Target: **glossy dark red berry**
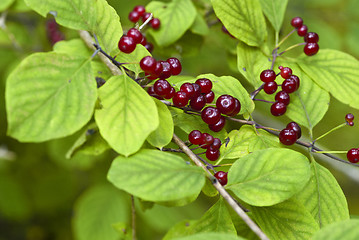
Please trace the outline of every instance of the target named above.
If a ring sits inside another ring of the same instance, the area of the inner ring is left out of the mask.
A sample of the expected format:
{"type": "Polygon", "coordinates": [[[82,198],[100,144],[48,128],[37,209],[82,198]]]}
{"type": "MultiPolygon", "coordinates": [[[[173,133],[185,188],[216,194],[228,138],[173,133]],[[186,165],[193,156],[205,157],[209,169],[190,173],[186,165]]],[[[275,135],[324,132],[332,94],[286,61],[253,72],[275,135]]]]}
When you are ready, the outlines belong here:
{"type": "Polygon", "coordinates": [[[218,138],[214,138],[214,140],[211,146],[213,149],[220,149],[220,148],[222,144],[220,139],[218,138]]]}
{"type": "Polygon", "coordinates": [[[121,49],[119,50],[125,53],[130,53],[134,51],[136,47],[136,44],[133,38],[125,35],[123,35],[120,40],[118,44],[118,48],[121,49]]]}
{"type": "Polygon", "coordinates": [[[298,28],[302,26],[303,24],[303,19],[300,17],[294,17],[291,21],[291,25],[296,28],[298,28]]]}
{"type": "Polygon", "coordinates": [[[145,7],[141,5],[138,5],[134,7],[133,11],[137,12],[142,16],[145,12],[145,7]]]}
{"type": "Polygon", "coordinates": [[[150,23],[152,28],[154,29],[158,29],[160,27],[161,23],[159,19],[157,18],[153,18],[150,23]]]}
{"type": "Polygon", "coordinates": [[[276,74],[273,70],[267,69],[269,70],[265,70],[261,72],[260,77],[261,81],[266,82],[274,82],[276,78],[276,74]]]}
{"type": "Polygon", "coordinates": [[[207,133],[203,133],[202,136],[202,142],[200,143],[201,147],[207,149],[205,148],[209,148],[212,145],[214,141],[214,137],[211,135],[207,133]]]}
{"type": "Polygon", "coordinates": [[[265,93],[269,94],[273,94],[274,93],[277,91],[278,86],[276,82],[268,82],[264,83],[263,89],[265,93]]]}
{"type": "Polygon", "coordinates": [[[297,134],[293,129],[289,129],[285,128],[279,134],[279,139],[282,144],[287,145],[291,145],[295,143],[297,139],[297,134]]]}
{"type": "Polygon", "coordinates": [[[350,149],[347,153],[347,159],[352,163],[358,163],[359,161],[359,149],[357,148],[354,148],[350,149]]]}
{"type": "Polygon", "coordinates": [[[170,77],[171,75],[171,67],[169,63],[165,61],[159,61],[162,65],[162,71],[160,75],[158,76],[162,79],[166,79],[170,77]]]}
{"type": "Polygon", "coordinates": [[[143,71],[148,74],[153,74],[155,71],[157,62],[154,58],[150,56],[145,56],[147,57],[143,57],[140,62],[140,66],[143,71]]]}
{"type": "Polygon", "coordinates": [[[199,145],[203,142],[203,138],[202,133],[198,130],[193,130],[193,132],[192,130],[188,136],[189,141],[193,144],[195,145],[199,145]]]}
{"type": "Polygon", "coordinates": [[[173,98],[176,92],[175,88],[173,87],[171,87],[170,92],[164,96],[165,99],[169,99],[173,98]]]}
{"type": "Polygon", "coordinates": [[[219,132],[220,131],[224,128],[226,120],[225,117],[221,116],[219,121],[217,123],[208,125],[209,129],[215,132],[219,132]]]}
{"type": "Polygon", "coordinates": [[[307,56],[311,56],[316,54],[319,50],[319,45],[316,43],[307,43],[304,47],[304,52],[307,56]]]}
{"type": "Polygon", "coordinates": [[[207,159],[211,161],[215,161],[219,158],[220,154],[220,151],[217,149],[213,149],[209,147],[206,151],[206,155],[207,159]]]}
{"type": "Polygon", "coordinates": [[[222,114],[229,115],[232,113],[235,107],[235,98],[230,95],[224,94],[226,95],[222,95],[219,97],[218,98],[216,102],[216,106],[217,108],[222,114]]]}
{"type": "Polygon", "coordinates": [[[206,103],[212,103],[215,97],[215,95],[213,91],[209,91],[211,92],[204,94],[206,101],[206,103]]]}
{"type": "Polygon", "coordinates": [[[345,120],[348,122],[352,122],[354,119],[354,115],[350,113],[348,113],[347,115],[346,113],[345,120]]]}
{"type": "Polygon", "coordinates": [[[232,117],[236,115],[240,112],[241,108],[241,105],[238,99],[236,97],[235,99],[235,107],[232,113],[231,112],[228,116],[232,117]]]}
{"type": "Polygon", "coordinates": [[[130,12],[128,17],[130,21],[135,23],[138,22],[141,17],[141,16],[138,12],[134,11],[130,12]]]}
{"type": "Polygon", "coordinates": [[[288,93],[284,91],[280,91],[275,95],[275,99],[277,102],[281,102],[285,104],[286,105],[288,105],[290,102],[290,97],[288,93]]]}
{"type": "Polygon", "coordinates": [[[181,91],[177,91],[179,92],[176,92],[172,99],[174,105],[178,107],[183,107],[187,105],[189,100],[189,99],[186,93],[181,91]]]}
{"type": "Polygon", "coordinates": [[[162,97],[163,97],[170,93],[171,89],[171,86],[167,80],[159,79],[154,84],[154,90],[156,94],[162,97]]]}
{"type": "Polygon", "coordinates": [[[279,69],[281,70],[280,75],[283,77],[281,78],[288,79],[292,74],[292,69],[288,67],[284,67],[280,66],[279,69]]]}
{"type": "Polygon", "coordinates": [[[354,126],[354,122],[349,122],[348,125],[350,126],[354,126]]]}
{"type": "Polygon", "coordinates": [[[296,89],[297,91],[300,86],[300,81],[299,77],[295,75],[291,75],[290,78],[291,79],[295,81],[296,83],[296,89]]]}
{"type": "Polygon", "coordinates": [[[159,77],[162,72],[163,68],[161,63],[159,62],[157,62],[156,65],[154,72],[152,72],[150,76],[146,77],[151,80],[155,80],[155,79],[159,78],[159,77]]]}
{"type": "Polygon", "coordinates": [[[285,80],[284,80],[281,87],[282,87],[282,90],[289,94],[290,93],[292,93],[296,91],[297,89],[297,82],[294,80],[290,78],[289,78],[285,80]]]}
{"type": "Polygon", "coordinates": [[[297,29],[297,34],[302,37],[304,37],[307,33],[308,29],[306,25],[303,25],[297,29]]]}
{"type": "Polygon", "coordinates": [[[170,58],[166,60],[170,65],[171,67],[171,71],[172,75],[177,75],[181,73],[182,69],[182,67],[180,61],[176,58],[170,58]]]}
{"type": "Polygon", "coordinates": [[[139,43],[144,46],[147,44],[147,40],[145,36],[143,36],[142,41],[139,43]]]}
{"type": "Polygon", "coordinates": [[[296,132],[297,136],[297,138],[298,140],[301,136],[301,129],[299,125],[295,122],[291,122],[287,124],[286,128],[288,129],[292,129],[296,132]]]}
{"type": "Polygon", "coordinates": [[[220,120],[221,116],[220,112],[217,108],[213,107],[206,107],[206,108],[202,110],[201,117],[203,121],[209,125],[217,123],[220,120]]]}
{"type": "Polygon", "coordinates": [[[142,16],[142,21],[145,22],[151,15],[151,13],[147,12],[145,12],[142,16]]]}
{"type": "Polygon", "coordinates": [[[198,111],[202,110],[206,103],[206,100],[204,96],[202,95],[198,95],[196,96],[191,98],[190,103],[191,108],[198,111]]]}
{"type": "Polygon", "coordinates": [[[135,28],[130,28],[132,29],[129,29],[126,35],[133,38],[136,44],[140,44],[142,42],[143,38],[144,38],[142,34],[139,30],[135,28]]]}
{"type": "Polygon", "coordinates": [[[202,79],[197,79],[195,83],[197,83],[201,88],[201,93],[209,93],[211,91],[213,84],[212,86],[212,81],[206,78],[200,78],[202,79]]]}
{"type": "Polygon", "coordinates": [[[219,171],[216,173],[215,173],[214,177],[215,175],[215,177],[219,182],[222,186],[226,185],[228,181],[228,174],[227,172],[219,171]]]}
{"type": "Polygon", "coordinates": [[[156,94],[154,90],[154,86],[152,86],[148,88],[147,91],[149,95],[156,98],[160,100],[164,99],[163,98],[156,94]]]}
{"type": "Polygon", "coordinates": [[[183,83],[180,88],[180,91],[186,92],[186,93],[190,100],[194,95],[195,93],[194,88],[191,83],[187,82],[185,83],[183,83]]]}
{"type": "Polygon", "coordinates": [[[279,116],[283,115],[286,111],[286,105],[284,103],[278,102],[276,102],[271,105],[271,114],[274,116],[279,116]]]}
{"type": "Polygon", "coordinates": [[[201,95],[201,90],[199,85],[195,83],[192,83],[192,85],[194,89],[194,97],[200,95],[201,95]]]}
{"type": "Polygon", "coordinates": [[[304,37],[304,41],[307,43],[317,43],[319,41],[319,37],[317,33],[313,32],[307,32],[307,33],[304,37]]]}
{"type": "Polygon", "coordinates": [[[151,53],[152,52],[154,47],[152,43],[147,42],[144,46],[148,51],[149,52],[151,53]]]}

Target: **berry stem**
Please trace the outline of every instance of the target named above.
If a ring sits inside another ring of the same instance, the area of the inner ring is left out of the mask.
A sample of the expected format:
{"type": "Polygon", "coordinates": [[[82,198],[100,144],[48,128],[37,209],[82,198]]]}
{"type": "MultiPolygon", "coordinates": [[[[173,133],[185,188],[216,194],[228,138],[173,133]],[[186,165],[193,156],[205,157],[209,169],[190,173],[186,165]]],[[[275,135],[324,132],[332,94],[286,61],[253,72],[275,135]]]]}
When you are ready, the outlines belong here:
{"type": "Polygon", "coordinates": [[[315,151],[315,153],[319,153],[322,154],[326,153],[337,154],[345,154],[349,151],[341,151],[337,150],[339,151],[315,151]]]}
{"type": "Polygon", "coordinates": [[[343,123],[339,125],[338,126],[333,128],[327,132],[317,138],[313,141],[313,146],[314,144],[314,143],[322,138],[335,131],[336,130],[337,130],[347,125],[347,123],[343,123]]]}
{"type": "Polygon", "coordinates": [[[303,43],[299,43],[291,46],[286,49],[277,55],[280,56],[286,52],[299,46],[302,46],[306,44],[305,42],[303,43]]]}
{"type": "Polygon", "coordinates": [[[255,101],[259,101],[273,104],[275,102],[265,100],[263,99],[258,99],[254,98],[253,100],[255,101]]]}
{"type": "Polygon", "coordinates": [[[293,34],[293,33],[297,31],[297,29],[294,29],[284,37],[283,38],[276,46],[276,48],[280,48],[279,47],[286,39],[289,39],[287,38],[293,34]]]}
{"type": "Polygon", "coordinates": [[[140,31],[152,20],[153,16],[153,14],[151,13],[147,20],[140,26],[139,26],[138,30],[140,31]]]}
{"type": "Polygon", "coordinates": [[[252,100],[256,97],[256,96],[263,88],[265,83],[263,83],[260,87],[253,91],[250,95],[252,100]]]}
{"type": "Polygon", "coordinates": [[[231,166],[234,164],[229,163],[228,164],[214,165],[211,166],[215,167],[220,167],[231,166]]]}

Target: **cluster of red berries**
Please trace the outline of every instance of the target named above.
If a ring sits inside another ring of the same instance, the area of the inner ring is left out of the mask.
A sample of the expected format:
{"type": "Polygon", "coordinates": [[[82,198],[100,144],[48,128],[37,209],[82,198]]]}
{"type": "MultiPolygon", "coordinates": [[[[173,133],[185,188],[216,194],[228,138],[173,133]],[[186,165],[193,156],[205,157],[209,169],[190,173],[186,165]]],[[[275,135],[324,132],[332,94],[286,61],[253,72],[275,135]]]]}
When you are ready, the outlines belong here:
{"type": "Polygon", "coordinates": [[[295,143],[301,136],[301,129],[299,125],[295,122],[291,122],[287,124],[286,128],[283,129],[279,134],[279,139],[282,144],[287,145],[291,145],[295,143]]]}
{"type": "Polygon", "coordinates": [[[59,31],[59,27],[55,19],[51,19],[46,22],[46,28],[47,36],[53,46],[56,42],[63,40],[64,40],[64,36],[60,30],[59,31]]]}
{"type": "MultiPolygon", "coordinates": [[[[147,76],[146,77],[150,80],[154,80],[158,78],[162,79],[163,80],[168,78],[171,76],[180,74],[182,70],[182,66],[180,62],[177,58],[169,58],[165,61],[158,61],[154,58],[150,56],[145,56],[147,57],[142,58],[140,62],[140,66],[147,76]]],[[[164,94],[160,94],[158,95],[162,95],[164,94]]]]}
{"type": "MultiPolygon", "coordinates": [[[[292,74],[292,69],[288,67],[279,66],[280,72],[278,75],[280,74],[283,79],[285,79],[281,85],[282,91],[279,91],[275,96],[275,103],[272,104],[271,108],[271,112],[273,116],[280,116],[284,114],[290,102],[290,98],[289,94],[294,92],[299,89],[300,84],[300,80],[298,76],[292,74]]],[[[277,76],[273,70],[268,69],[261,72],[260,78],[264,83],[263,88],[264,92],[268,94],[272,94],[276,92],[278,87],[277,82],[276,84],[275,80],[277,76]]]]}
{"type": "MultiPolygon", "coordinates": [[[[144,23],[151,15],[151,13],[150,12],[146,12],[145,7],[141,5],[137,5],[139,6],[135,6],[133,10],[130,12],[128,17],[130,21],[135,23],[139,21],[141,18],[144,23]]],[[[159,28],[161,23],[159,19],[157,18],[152,18],[149,23],[152,28],[154,29],[158,29],[159,28]]]]}
{"type": "Polygon", "coordinates": [[[294,17],[291,21],[291,25],[296,28],[298,36],[304,37],[304,40],[306,44],[304,48],[304,52],[307,56],[311,56],[316,54],[319,50],[319,44],[318,46],[319,37],[317,33],[313,32],[308,32],[308,28],[307,26],[303,24],[303,19],[299,17],[294,17]]]}
{"type": "Polygon", "coordinates": [[[348,113],[347,115],[346,113],[345,119],[348,125],[350,126],[354,126],[354,121],[353,123],[354,119],[354,115],[350,113],[348,113]]]}

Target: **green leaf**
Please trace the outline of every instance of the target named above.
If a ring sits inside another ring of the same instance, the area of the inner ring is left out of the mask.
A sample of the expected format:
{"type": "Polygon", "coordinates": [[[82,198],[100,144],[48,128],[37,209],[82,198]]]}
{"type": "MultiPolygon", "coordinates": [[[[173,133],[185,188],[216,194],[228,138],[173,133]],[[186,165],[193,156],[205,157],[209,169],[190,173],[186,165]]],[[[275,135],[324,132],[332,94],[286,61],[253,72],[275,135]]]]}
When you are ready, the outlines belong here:
{"type": "Polygon", "coordinates": [[[132,229],[129,225],[128,223],[123,222],[120,222],[112,224],[112,226],[117,232],[119,236],[118,235],[118,240],[131,240],[132,238],[132,229]]]}
{"type": "Polygon", "coordinates": [[[294,200],[294,199],[290,199],[286,201],[272,206],[266,207],[252,207],[253,216],[255,220],[259,226],[265,233],[269,238],[274,240],[277,239],[279,240],[284,239],[288,240],[295,239],[311,239],[312,236],[319,228],[317,224],[311,215],[305,207],[301,203],[294,200]]]}
{"type": "Polygon", "coordinates": [[[198,12],[196,15],[195,21],[193,23],[191,27],[191,31],[196,34],[203,35],[205,35],[204,36],[209,34],[209,28],[205,20],[202,15],[198,12]]]}
{"type": "Polygon", "coordinates": [[[76,38],[77,39],[66,40],[68,41],[65,40],[57,42],[53,47],[54,52],[66,54],[71,55],[75,53],[76,53],[77,56],[81,56],[85,58],[87,58],[91,57],[92,54],[87,47],[83,41],[82,39],[76,38]]]}
{"type": "Polygon", "coordinates": [[[351,220],[347,220],[330,224],[319,231],[312,237],[312,240],[335,240],[340,239],[351,240],[355,240],[359,239],[359,233],[358,228],[359,220],[357,219],[349,219],[351,220]]]}
{"type": "Polygon", "coordinates": [[[251,46],[260,46],[265,40],[267,36],[266,25],[264,17],[262,13],[261,6],[259,0],[212,0],[213,10],[214,8],[215,13],[227,29],[233,36],[251,46]]]}
{"type": "Polygon", "coordinates": [[[191,0],[172,0],[171,2],[167,3],[158,2],[154,1],[147,5],[146,8],[147,11],[152,12],[155,18],[159,18],[161,22],[161,27],[156,30],[149,29],[148,33],[152,35],[158,45],[162,47],[167,46],[173,43],[177,40],[190,28],[194,21],[196,16],[196,9],[193,4],[191,0]]]}
{"type": "Polygon", "coordinates": [[[56,16],[56,21],[63,26],[77,30],[93,30],[96,24],[97,16],[96,0],[63,0],[59,1],[47,0],[25,0],[26,4],[35,11],[44,17],[50,12],[56,16]]]}
{"type": "Polygon", "coordinates": [[[239,158],[248,154],[251,152],[258,150],[265,149],[272,147],[280,147],[280,145],[277,137],[276,137],[262,129],[257,129],[257,133],[252,126],[247,125],[243,125],[239,130],[232,130],[228,136],[229,140],[228,144],[222,144],[220,151],[221,153],[221,159],[234,159],[239,158]]]}
{"type": "Polygon", "coordinates": [[[151,97],[134,81],[125,75],[115,76],[109,79],[104,86],[99,89],[99,94],[101,109],[96,110],[95,115],[95,119],[101,134],[111,147],[119,153],[127,156],[138,151],[150,133],[158,127],[159,122],[157,109],[155,104],[151,97]]]}
{"type": "Polygon", "coordinates": [[[287,109],[286,116],[295,121],[301,126],[305,126],[307,128],[311,130],[322,120],[329,107],[330,97],[327,91],[324,90],[315,83],[308,75],[303,72],[297,67],[293,67],[287,64],[287,65],[291,67],[293,71],[293,74],[297,75],[300,79],[300,88],[295,93],[290,96],[291,100],[290,104],[287,109]]]}
{"type": "Polygon", "coordinates": [[[85,125],[91,118],[97,97],[96,83],[92,73],[90,60],[86,58],[51,52],[49,53],[36,53],[24,59],[21,63],[9,76],[7,80],[6,97],[6,105],[8,116],[8,134],[20,141],[29,142],[27,141],[39,142],[70,135],[85,125]]]}
{"type": "Polygon", "coordinates": [[[0,3],[0,11],[3,11],[7,9],[15,0],[2,0],[0,3]]]}
{"type": "Polygon", "coordinates": [[[113,52],[117,47],[118,42],[123,34],[122,25],[121,27],[120,19],[116,12],[116,10],[109,5],[106,0],[96,0],[96,23],[95,27],[92,31],[97,35],[101,48],[109,54],[113,52]]]}
{"type": "Polygon", "coordinates": [[[262,7],[264,13],[272,25],[276,32],[279,32],[281,28],[285,12],[287,6],[288,0],[260,0],[260,3],[262,7]]]}
{"type": "Polygon", "coordinates": [[[120,156],[115,159],[112,164],[108,174],[108,179],[117,187],[147,201],[165,202],[178,200],[188,197],[192,199],[194,195],[198,195],[203,187],[205,179],[203,171],[198,167],[189,165],[180,157],[176,155],[156,150],[143,149],[134,155],[127,158],[120,156]]]}
{"type": "Polygon", "coordinates": [[[217,232],[230,233],[236,236],[236,231],[231,218],[230,214],[228,210],[225,202],[223,198],[220,198],[201,218],[192,224],[188,230],[188,234],[192,234],[200,232],[217,232]]]}
{"type": "Polygon", "coordinates": [[[135,49],[132,53],[128,54],[118,51],[117,50],[116,57],[117,55],[116,60],[121,63],[129,63],[124,65],[123,66],[132,71],[137,75],[143,71],[140,67],[139,63],[143,57],[147,56],[151,56],[151,55],[143,45],[139,44],[138,43],[135,49]]]}
{"type": "Polygon", "coordinates": [[[256,90],[263,83],[260,79],[260,74],[263,69],[269,69],[271,65],[270,61],[259,48],[249,46],[241,42],[239,42],[237,46],[237,64],[239,72],[244,76],[249,83],[253,85],[256,90]]]}
{"type": "Polygon", "coordinates": [[[75,215],[72,224],[75,237],[79,240],[95,240],[99,239],[114,240],[118,240],[118,234],[112,226],[112,224],[122,221],[129,221],[129,203],[124,194],[111,186],[105,185],[98,185],[89,189],[79,197],[75,205],[75,215]]]}
{"type": "Polygon", "coordinates": [[[359,109],[359,95],[357,94],[359,90],[359,63],[357,59],[348,54],[335,50],[324,49],[319,51],[317,55],[309,57],[303,56],[298,63],[305,73],[313,79],[317,84],[330,93],[340,101],[354,108],[359,109]]]}
{"type": "Polygon", "coordinates": [[[152,99],[155,101],[157,108],[158,112],[159,124],[158,128],[153,132],[151,133],[147,139],[148,142],[152,145],[159,148],[163,147],[170,143],[172,139],[174,130],[174,126],[172,116],[166,105],[160,101],[156,99],[152,99]]]}
{"type": "Polygon", "coordinates": [[[347,202],[344,194],[336,180],[334,176],[330,172],[330,171],[314,161],[311,164],[311,177],[304,188],[297,194],[297,198],[309,211],[315,219],[320,227],[324,227],[331,223],[349,219],[349,214],[347,202]]]}
{"type": "Polygon", "coordinates": [[[201,233],[188,236],[184,237],[176,238],[172,240],[244,240],[244,238],[239,237],[232,234],[224,233],[210,232],[206,232],[208,233],[201,233]]]}
{"type": "Polygon", "coordinates": [[[230,190],[239,198],[250,205],[257,206],[270,206],[287,200],[301,190],[310,178],[310,169],[307,158],[303,155],[293,150],[287,149],[270,148],[268,149],[256,151],[241,158],[234,162],[228,173],[228,182],[226,189],[230,190]]]}

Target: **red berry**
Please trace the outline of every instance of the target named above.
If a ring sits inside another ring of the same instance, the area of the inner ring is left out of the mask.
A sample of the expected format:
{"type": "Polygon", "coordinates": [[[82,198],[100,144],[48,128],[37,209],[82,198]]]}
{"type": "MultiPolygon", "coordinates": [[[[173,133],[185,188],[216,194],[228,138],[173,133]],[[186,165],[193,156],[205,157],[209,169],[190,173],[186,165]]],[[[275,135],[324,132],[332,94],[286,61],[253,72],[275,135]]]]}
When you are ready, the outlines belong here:
{"type": "Polygon", "coordinates": [[[281,71],[281,73],[280,73],[282,77],[282,78],[287,79],[292,75],[292,71],[291,68],[287,67],[284,67],[280,66],[279,68],[281,71]]]}
{"type": "Polygon", "coordinates": [[[206,151],[206,155],[207,159],[211,161],[215,161],[219,158],[220,154],[220,151],[217,149],[213,149],[209,147],[206,151]]]}
{"type": "Polygon", "coordinates": [[[306,25],[303,25],[297,29],[297,33],[298,35],[303,37],[304,36],[308,33],[307,32],[308,29],[306,25]]]}
{"type": "Polygon", "coordinates": [[[145,12],[142,16],[142,21],[145,22],[151,15],[151,13],[147,12],[145,12]]]}
{"type": "Polygon", "coordinates": [[[215,173],[214,177],[215,175],[215,177],[219,182],[222,186],[226,185],[228,181],[228,174],[227,172],[219,171],[216,173],[215,173]]]}
{"type": "Polygon", "coordinates": [[[157,18],[153,18],[150,23],[151,23],[151,27],[154,29],[158,29],[159,28],[161,23],[159,19],[157,18]]]}
{"type": "Polygon", "coordinates": [[[158,76],[162,79],[166,79],[170,77],[171,75],[171,67],[169,63],[165,61],[159,61],[162,65],[162,71],[160,75],[158,76]]]}
{"type": "Polygon", "coordinates": [[[192,97],[191,101],[190,99],[190,104],[191,108],[198,111],[202,110],[206,103],[205,97],[203,95],[199,95],[195,97],[192,97]]]}
{"type": "Polygon", "coordinates": [[[155,72],[152,72],[150,76],[146,77],[151,80],[157,79],[162,72],[163,68],[161,63],[159,62],[156,63],[156,67],[154,71],[155,72]]]}
{"type": "Polygon", "coordinates": [[[286,111],[286,105],[284,103],[278,102],[276,102],[272,104],[271,109],[271,114],[274,116],[279,116],[283,115],[286,111]]]}
{"type": "Polygon", "coordinates": [[[304,52],[307,56],[311,56],[316,54],[319,50],[319,45],[316,43],[307,43],[304,48],[304,52]]]}
{"type": "Polygon", "coordinates": [[[154,47],[152,43],[147,42],[144,46],[148,51],[149,52],[151,53],[152,52],[154,47]]]}
{"type": "Polygon", "coordinates": [[[295,75],[291,75],[290,78],[291,79],[295,81],[296,83],[296,89],[297,91],[300,85],[300,81],[299,77],[295,75]]]}
{"type": "Polygon", "coordinates": [[[163,98],[157,95],[154,90],[154,86],[152,86],[148,88],[147,91],[149,95],[156,98],[160,100],[164,99],[163,98]]]}
{"type": "Polygon", "coordinates": [[[195,83],[197,83],[201,88],[201,93],[209,93],[211,91],[213,84],[212,86],[212,81],[206,78],[200,78],[202,79],[197,79],[195,83]]]}
{"type": "Polygon", "coordinates": [[[180,91],[186,92],[186,93],[190,100],[193,96],[194,96],[195,92],[194,88],[191,83],[187,82],[185,83],[183,83],[180,88],[180,91]]]}
{"type": "Polygon", "coordinates": [[[354,122],[349,122],[348,125],[350,126],[354,126],[354,122]]]}
{"type": "Polygon", "coordinates": [[[296,28],[298,28],[302,26],[303,25],[303,21],[301,17],[294,17],[291,21],[291,25],[296,28]]]}
{"type": "Polygon", "coordinates": [[[176,92],[174,88],[175,87],[171,87],[170,92],[164,96],[165,99],[169,99],[173,98],[176,92]]]}
{"type": "Polygon", "coordinates": [[[217,108],[211,107],[206,107],[206,108],[202,110],[201,116],[203,121],[209,125],[217,123],[220,120],[221,116],[220,112],[217,108]]]}
{"type": "Polygon", "coordinates": [[[156,94],[162,97],[163,97],[170,93],[171,89],[171,85],[169,84],[167,80],[158,79],[154,84],[154,90],[156,94]]]}
{"type": "Polygon", "coordinates": [[[142,41],[139,43],[144,46],[147,44],[147,40],[145,36],[143,36],[142,41]]]}
{"type": "Polygon", "coordinates": [[[148,74],[153,74],[155,71],[157,62],[154,58],[150,56],[145,56],[147,57],[142,58],[140,62],[140,66],[143,71],[148,74]]]}
{"type": "Polygon", "coordinates": [[[265,70],[261,72],[260,77],[261,81],[266,82],[274,82],[276,78],[276,76],[275,71],[267,69],[269,70],[265,70]]]}
{"type": "Polygon", "coordinates": [[[186,93],[181,91],[179,91],[175,93],[175,96],[174,94],[172,101],[173,99],[173,104],[178,107],[183,107],[187,105],[189,100],[189,99],[186,93]]]}
{"type": "Polygon", "coordinates": [[[290,97],[288,93],[284,91],[280,91],[275,95],[275,99],[277,102],[281,102],[285,104],[286,105],[288,105],[290,102],[290,97]]]}
{"type": "Polygon", "coordinates": [[[198,96],[201,95],[201,90],[199,85],[195,83],[192,83],[192,85],[194,89],[194,96],[198,96]]]}
{"type": "Polygon", "coordinates": [[[127,35],[128,36],[133,38],[136,44],[140,44],[142,41],[144,37],[143,36],[141,32],[135,28],[132,28],[128,30],[127,35]]]}
{"type": "Polygon", "coordinates": [[[313,32],[308,32],[304,37],[304,41],[307,43],[317,43],[319,41],[319,37],[317,33],[313,32]]]}
{"type": "Polygon", "coordinates": [[[210,130],[215,131],[213,132],[218,132],[222,130],[224,128],[226,120],[225,119],[223,116],[221,116],[219,121],[218,122],[214,124],[208,125],[210,130]]]}
{"type": "Polygon", "coordinates": [[[176,58],[171,58],[167,59],[168,60],[166,61],[170,64],[171,68],[172,75],[176,75],[180,74],[180,73],[182,69],[182,67],[180,61],[176,58]]]}
{"type": "Polygon", "coordinates": [[[289,94],[290,93],[292,93],[296,91],[297,89],[297,82],[291,78],[287,78],[289,79],[284,80],[281,87],[282,87],[282,90],[289,94]]]}
{"type": "Polygon", "coordinates": [[[203,133],[202,136],[202,142],[199,144],[204,146],[201,146],[201,147],[206,149],[207,148],[211,146],[213,144],[214,140],[213,136],[207,133],[203,133]]]}
{"type": "Polygon", "coordinates": [[[193,132],[192,130],[188,136],[189,141],[193,144],[195,145],[199,145],[203,142],[203,138],[202,133],[198,130],[193,130],[193,132]]]}
{"type": "Polygon", "coordinates": [[[232,117],[236,115],[240,112],[241,108],[241,105],[238,99],[236,97],[235,99],[235,107],[232,113],[228,114],[228,116],[232,117]]]}
{"type": "Polygon", "coordinates": [[[141,5],[138,5],[134,7],[133,11],[137,12],[142,16],[145,12],[145,7],[141,5]]]}
{"type": "Polygon", "coordinates": [[[351,163],[355,163],[359,162],[359,149],[357,148],[354,148],[350,149],[347,153],[347,158],[351,163]]]}
{"type": "Polygon", "coordinates": [[[287,124],[286,128],[288,129],[292,129],[296,132],[297,136],[297,138],[298,140],[301,136],[301,129],[299,125],[295,122],[291,122],[287,124]]]}
{"type": "Polygon", "coordinates": [[[217,99],[216,104],[217,109],[223,114],[228,115],[232,113],[235,107],[235,98],[231,96],[226,94],[227,95],[222,95],[217,99]]]}
{"type": "Polygon", "coordinates": [[[276,92],[278,87],[277,83],[273,81],[274,82],[268,82],[264,83],[263,89],[265,93],[270,94],[272,94],[276,92]]]}
{"type": "Polygon", "coordinates": [[[123,52],[126,53],[130,53],[134,51],[136,47],[136,44],[133,38],[125,35],[123,35],[120,40],[118,44],[118,48],[123,52]]]}
{"type": "Polygon", "coordinates": [[[289,129],[285,128],[279,134],[279,139],[282,144],[287,145],[291,145],[295,143],[297,139],[297,134],[293,129],[289,129]]]}
{"type": "Polygon", "coordinates": [[[130,12],[128,17],[130,21],[135,23],[138,22],[141,16],[138,12],[134,11],[133,11],[131,12],[130,12]]]}
{"type": "Polygon", "coordinates": [[[353,122],[354,118],[354,115],[350,113],[346,114],[345,118],[346,122],[351,123],[349,122],[353,122]]]}
{"type": "Polygon", "coordinates": [[[212,103],[214,99],[215,95],[213,91],[209,91],[211,92],[204,94],[206,101],[206,103],[212,103]]]}
{"type": "Polygon", "coordinates": [[[220,149],[221,145],[222,144],[220,139],[218,138],[214,138],[214,141],[211,146],[213,149],[220,149]]]}

